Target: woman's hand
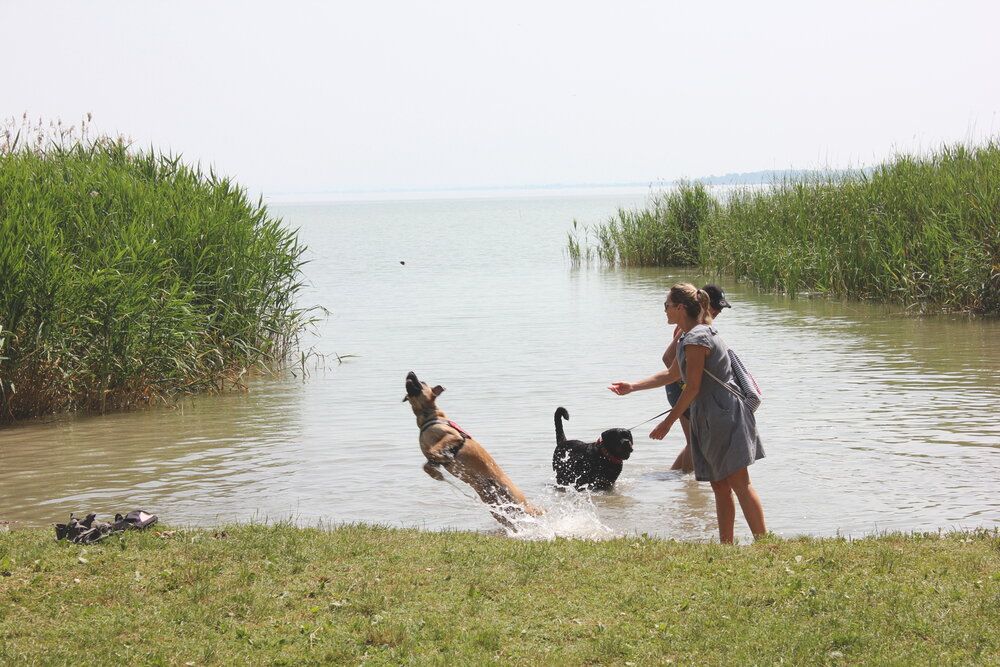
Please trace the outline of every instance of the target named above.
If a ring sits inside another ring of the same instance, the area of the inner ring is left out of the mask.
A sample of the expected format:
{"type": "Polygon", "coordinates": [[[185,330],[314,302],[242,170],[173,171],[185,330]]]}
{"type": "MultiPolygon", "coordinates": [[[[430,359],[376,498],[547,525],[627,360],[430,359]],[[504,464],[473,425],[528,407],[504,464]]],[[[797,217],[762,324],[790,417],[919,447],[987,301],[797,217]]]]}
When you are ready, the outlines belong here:
{"type": "Polygon", "coordinates": [[[659,424],[650,432],[649,437],[654,440],[662,440],[667,435],[675,420],[670,416],[669,416],[659,424]]]}
{"type": "Polygon", "coordinates": [[[609,390],[618,395],[621,396],[627,395],[633,391],[633,387],[631,383],[625,382],[613,382],[608,388],[609,390]]]}

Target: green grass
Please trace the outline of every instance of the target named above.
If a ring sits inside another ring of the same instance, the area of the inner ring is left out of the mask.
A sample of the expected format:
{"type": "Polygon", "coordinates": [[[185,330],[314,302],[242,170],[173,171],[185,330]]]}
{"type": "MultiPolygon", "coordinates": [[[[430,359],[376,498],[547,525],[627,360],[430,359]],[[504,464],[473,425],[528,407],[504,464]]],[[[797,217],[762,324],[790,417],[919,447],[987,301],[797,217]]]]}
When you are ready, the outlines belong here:
{"type": "MultiPolygon", "coordinates": [[[[601,258],[608,263],[652,265],[697,265],[773,291],[822,293],[837,297],[901,303],[920,311],[929,309],[993,313],[1000,312],[1000,146],[994,140],[982,146],[948,145],[926,156],[901,155],[869,172],[803,178],[776,183],[771,188],[741,189],[719,202],[710,195],[695,208],[697,224],[684,228],[672,223],[659,196],[643,211],[624,211],[592,231],[601,258]]],[[[700,185],[686,185],[666,199],[688,194],[700,185]]]]}
{"type": "Polygon", "coordinates": [[[525,542],[468,533],[435,533],[350,525],[330,531],[259,526],[125,535],[88,547],[55,542],[49,529],[32,529],[0,534],[0,663],[7,664],[396,664],[678,664],[999,664],[1000,650],[1000,535],[996,531],[917,536],[892,535],[856,541],[770,538],[746,547],[669,542],[641,537],[595,542],[568,540],[525,542]]]}
{"type": "Polygon", "coordinates": [[[175,393],[217,389],[254,368],[280,361],[290,353],[306,318],[295,305],[304,248],[295,234],[230,180],[185,164],[178,158],[151,151],[133,150],[118,140],[79,141],[70,146],[31,141],[20,148],[11,140],[0,154],[0,423],[66,409],[107,410],[165,398],[175,393]]]}

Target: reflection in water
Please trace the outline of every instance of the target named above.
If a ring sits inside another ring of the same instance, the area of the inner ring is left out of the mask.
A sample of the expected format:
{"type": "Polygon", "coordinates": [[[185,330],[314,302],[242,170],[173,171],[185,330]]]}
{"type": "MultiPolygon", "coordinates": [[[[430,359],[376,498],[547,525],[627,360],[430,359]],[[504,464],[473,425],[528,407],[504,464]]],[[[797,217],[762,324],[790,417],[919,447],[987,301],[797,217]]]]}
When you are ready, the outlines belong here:
{"type": "MultiPolygon", "coordinates": [[[[634,200],[591,198],[344,203],[280,208],[311,249],[309,303],[321,303],[334,313],[317,331],[314,343],[321,353],[358,355],[343,364],[314,369],[306,381],[290,377],[258,380],[247,394],[199,397],[165,409],[28,424],[0,431],[0,519],[39,524],[65,519],[70,511],[111,513],[140,507],[155,512],[167,523],[209,525],[229,520],[361,521],[435,529],[498,530],[487,509],[462,485],[434,481],[423,473],[415,423],[402,399],[404,375],[410,370],[448,388],[440,407],[482,442],[518,485],[549,513],[524,532],[535,539],[566,535],[597,539],[619,534],[646,533],[682,539],[709,540],[717,535],[710,487],[668,469],[683,441],[679,428],[662,443],[647,439],[653,422],[635,430],[636,448],[612,494],[562,493],[552,489],[553,409],[562,404],[573,416],[571,431],[585,439],[613,426],[632,425],[666,409],[662,391],[617,398],[604,389],[611,380],[641,378],[655,370],[670,333],[662,314],[663,293],[678,279],[707,283],[707,278],[667,269],[572,269],[560,258],[568,221],[598,222],[620,203],[640,203],[634,200]]],[[[996,483],[1000,476],[1000,321],[948,316],[911,318],[890,307],[764,295],[720,279],[734,305],[716,323],[731,346],[740,352],[765,391],[758,419],[767,457],[750,468],[772,530],[785,535],[867,534],[877,530],[930,530],[1000,525],[996,483]]],[[[749,533],[737,521],[737,535],[745,541],[749,533]]]]}
{"type": "Polygon", "coordinates": [[[254,507],[255,497],[265,497],[284,486],[297,467],[296,447],[285,439],[298,430],[296,394],[303,389],[295,382],[258,382],[251,397],[237,394],[183,401],[173,409],[159,409],[98,417],[65,418],[50,423],[18,426],[3,432],[2,464],[3,514],[10,518],[34,521],[64,520],[69,511],[109,514],[137,507],[166,506],[185,515],[187,521],[208,522],[247,517],[228,500],[237,496],[254,507]],[[272,480],[265,488],[258,482],[272,480]]]}

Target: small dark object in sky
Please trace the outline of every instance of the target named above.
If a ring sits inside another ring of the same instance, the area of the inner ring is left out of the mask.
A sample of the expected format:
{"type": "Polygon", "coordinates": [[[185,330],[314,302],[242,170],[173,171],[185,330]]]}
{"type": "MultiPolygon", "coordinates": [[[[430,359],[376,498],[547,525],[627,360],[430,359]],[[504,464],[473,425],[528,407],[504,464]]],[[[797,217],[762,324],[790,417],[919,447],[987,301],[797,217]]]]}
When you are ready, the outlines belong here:
{"type": "Polygon", "coordinates": [[[405,265],[405,261],[402,260],[401,259],[399,263],[402,265],[405,265]]]}

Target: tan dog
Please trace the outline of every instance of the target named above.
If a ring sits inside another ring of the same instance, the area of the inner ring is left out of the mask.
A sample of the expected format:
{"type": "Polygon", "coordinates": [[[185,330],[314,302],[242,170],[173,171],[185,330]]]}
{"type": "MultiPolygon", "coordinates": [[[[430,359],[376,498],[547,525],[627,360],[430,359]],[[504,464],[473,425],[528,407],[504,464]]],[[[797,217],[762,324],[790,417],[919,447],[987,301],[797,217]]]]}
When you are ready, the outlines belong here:
{"type": "Polygon", "coordinates": [[[410,403],[420,431],[419,441],[421,449],[427,460],[423,468],[426,473],[437,480],[444,480],[443,476],[438,467],[442,467],[454,476],[470,485],[484,502],[491,507],[491,514],[504,526],[514,529],[511,518],[523,513],[538,517],[542,512],[529,503],[523,493],[509,478],[481,444],[448,420],[444,412],[437,408],[436,399],[445,389],[439,385],[431,388],[411,371],[406,377],[406,396],[403,400],[410,403]]]}

